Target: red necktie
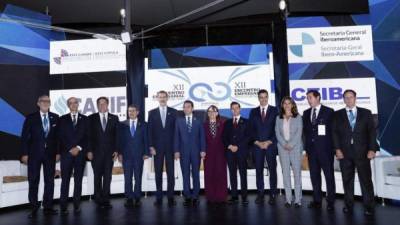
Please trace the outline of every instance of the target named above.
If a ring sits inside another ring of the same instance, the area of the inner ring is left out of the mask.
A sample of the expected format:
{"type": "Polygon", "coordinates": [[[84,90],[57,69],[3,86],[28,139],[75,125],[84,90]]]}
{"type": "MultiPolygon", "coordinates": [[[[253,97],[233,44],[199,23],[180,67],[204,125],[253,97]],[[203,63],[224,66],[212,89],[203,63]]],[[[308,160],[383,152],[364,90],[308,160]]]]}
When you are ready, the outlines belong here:
{"type": "Polygon", "coordinates": [[[237,118],[235,118],[234,121],[234,128],[237,128],[238,124],[237,118]]]}
{"type": "Polygon", "coordinates": [[[265,122],[266,117],[265,108],[263,108],[262,111],[261,118],[262,116],[262,121],[265,122]]]}

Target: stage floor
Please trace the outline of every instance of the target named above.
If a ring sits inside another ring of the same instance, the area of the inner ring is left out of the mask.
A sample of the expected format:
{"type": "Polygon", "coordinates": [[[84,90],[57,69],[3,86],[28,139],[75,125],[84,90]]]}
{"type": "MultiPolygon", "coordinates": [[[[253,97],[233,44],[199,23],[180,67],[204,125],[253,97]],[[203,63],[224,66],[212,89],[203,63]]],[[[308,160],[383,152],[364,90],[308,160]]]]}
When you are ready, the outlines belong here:
{"type": "Polygon", "coordinates": [[[354,209],[354,214],[351,216],[346,215],[342,212],[343,202],[341,198],[336,201],[334,213],[327,213],[324,202],[322,210],[307,209],[307,203],[311,200],[311,196],[308,194],[303,197],[303,205],[300,209],[290,208],[285,208],[283,195],[277,197],[277,204],[273,206],[268,205],[268,196],[263,206],[256,205],[254,202],[256,195],[252,193],[249,197],[250,204],[244,207],[240,204],[234,205],[208,205],[204,197],[200,197],[200,205],[195,208],[191,207],[187,208],[182,205],[183,197],[176,197],[177,205],[173,207],[168,207],[166,198],[162,207],[155,207],[153,204],[155,197],[142,198],[142,206],[127,210],[124,206],[125,199],[121,196],[113,197],[111,202],[114,208],[107,210],[97,209],[93,201],[85,200],[82,203],[82,210],[80,214],[76,215],[72,213],[72,205],[70,205],[70,213],[66,216],[44,216],[40,210],[36,219],[28,219],[29,208],[26,206],[20,206],[12,208],[0,209],[0,225],[32,224],[67,225],[67,224],[76,225],[107,224],[105,225],[134,224],[164,224],[168,225],[183,224],[187,225],[194,224],[212,224],[247,225],[251,224],[258,225],[309,225],[316,224],[320,225],[329,224],[342,224],[349,225],[360,224],[395,225],[400,224],[400,207],[390,204],[383,206],[377,202],[375,218],[366,218],[363,214],[363,208],[360,202],[356,201],[354,209]]]}

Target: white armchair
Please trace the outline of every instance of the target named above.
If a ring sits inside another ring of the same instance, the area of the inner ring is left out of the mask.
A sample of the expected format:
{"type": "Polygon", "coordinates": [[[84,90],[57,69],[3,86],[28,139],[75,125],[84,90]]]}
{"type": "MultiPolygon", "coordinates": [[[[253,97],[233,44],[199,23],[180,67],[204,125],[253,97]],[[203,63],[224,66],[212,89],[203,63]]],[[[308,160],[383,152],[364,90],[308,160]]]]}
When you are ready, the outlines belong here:
{"type": "Polygon", "coordinates": [[[400,200],[400,156],[382,156],[376,158],[375,161],[376,181],[376,185],[377,193],[378,197],[391,199],[400,200]]]}

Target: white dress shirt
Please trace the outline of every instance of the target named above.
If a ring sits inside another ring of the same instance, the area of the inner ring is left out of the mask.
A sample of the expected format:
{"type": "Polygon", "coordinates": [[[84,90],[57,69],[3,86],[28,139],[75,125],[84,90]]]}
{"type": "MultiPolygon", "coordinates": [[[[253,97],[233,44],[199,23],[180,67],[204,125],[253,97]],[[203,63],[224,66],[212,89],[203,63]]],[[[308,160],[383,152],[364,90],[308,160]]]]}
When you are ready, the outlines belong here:
{"type": "Polygon", "coordinates": [[[318,118],[318,115],[320,111],[321,105],[320,103],[319,106],[318,104],[315,108],[311,108],[310,119],[312,122],[313,110],[316,110],[316,118],[318,118]]]}

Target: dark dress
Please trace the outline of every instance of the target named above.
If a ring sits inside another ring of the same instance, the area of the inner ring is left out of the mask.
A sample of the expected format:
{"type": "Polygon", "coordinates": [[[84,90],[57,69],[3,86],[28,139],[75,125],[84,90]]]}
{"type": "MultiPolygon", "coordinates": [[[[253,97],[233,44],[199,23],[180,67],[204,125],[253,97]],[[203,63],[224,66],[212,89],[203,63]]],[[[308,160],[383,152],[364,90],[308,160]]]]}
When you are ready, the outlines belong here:
{"type": "Polygon", "coordinates": [[[224,126],[224,121],[219,120],[213,124],[208,121],[204,122],[204,127],[206,139],[206,157],[204,163],[204,169],[205,191],[207,200],[211,202],[222,202],[226,200],[227,196],[227,165],[225,157],[224,147],[222,139],[223,130],[224,126]]]}

